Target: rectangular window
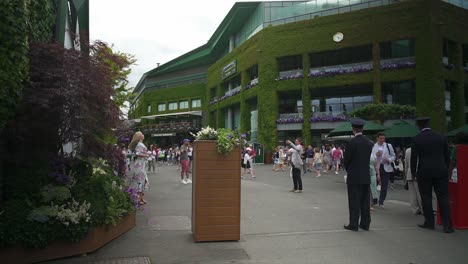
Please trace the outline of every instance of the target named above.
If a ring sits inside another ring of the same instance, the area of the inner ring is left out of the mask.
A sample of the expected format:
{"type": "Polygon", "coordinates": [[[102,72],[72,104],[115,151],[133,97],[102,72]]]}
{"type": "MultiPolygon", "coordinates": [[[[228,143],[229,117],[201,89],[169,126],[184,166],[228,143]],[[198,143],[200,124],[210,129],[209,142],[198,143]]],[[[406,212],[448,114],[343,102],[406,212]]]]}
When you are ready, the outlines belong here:
{"type": "Polygon", "coordinates": [[[147,113],[151,113],[151,106],[149,103],[147,106],[147,113]]]}
{"type": "Polygon", "coordinates": [[[293,56],[287,56],[278,58],[279,71],[281,72],[284,71],[295,70],[304,68],[302,66],[302,55],[295,55],[293,56]]]}
{"type": "Polygon", "coordinates": [[[380,56],[382,60],[399,58],[414,57],[415,55],[415,41],[411,39],[408,39],[404,40],[399,40],[380,43],[380,56]]]}
{"type": "Polygon", "coordinates": [[[180,101],[179,104],[179,109],[188,109],[189,107],[188,101],[180,101]]]}
{"type": "Polygon", "coordinates": [[[177,110],[178,109],[178,105],[177,102],[170,102],[169,105],[169,110],[177,110]]]}
{"type": "Polygon", "coordinates": [[[413,80],[409,80],[411,81],[395,82],[382,83],[383,93],[383,102],[388,104],[411,105],[415,105],[416,101],[416,96],[415,81],[413,80]]]}
{"type": "Polygon", "coordinates": [[[468,70],[468,45],[464,45],[462,46],[463,60],[462,58],[463,62],[461,63],[463,63],[463,67],[466,69],[464,70],[468,70]]]}
{"type": "Polygon", "coordinates": [[[211,88],[210,91],[210,97],[211,95],[210,99],[212,99],[216,97],[217,93],[217,88],[215,87],[213,88],[211,88]]]}
{"type": "Polygon", "coordinates": [[[372,61],[372,45],[364,45],[366,46],[361,46],[328,51],[315,53],[310,54],[310,64],[311,68],[318,68],[326,66],[330,66],[348,64],[359,63],[364,62],[368,62],[372,61]]]}
{"type": "Polygon", "coordinates": [[[193,108],[200,108],[201,106],[201,99],[196,99],[191,101],[192,107],[193,108]]]}
{"type": "Polygon", "coordinates": [[[166,111],[166,104],[162,103],[164,104],[158,104],[158,112],[162,112],[166,111]]]}

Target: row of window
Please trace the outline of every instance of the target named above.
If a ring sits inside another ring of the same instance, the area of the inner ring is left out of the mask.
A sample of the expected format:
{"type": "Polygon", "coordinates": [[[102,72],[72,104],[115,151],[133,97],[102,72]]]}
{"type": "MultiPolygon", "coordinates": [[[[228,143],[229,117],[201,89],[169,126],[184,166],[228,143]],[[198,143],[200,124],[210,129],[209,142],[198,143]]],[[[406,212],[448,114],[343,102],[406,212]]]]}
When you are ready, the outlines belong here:
{"type": "MultiPolygon", "coordinates": [[[[170,102],[167,104],[168,110],[188,109],[189,107],[189,103],[188,99],[183,101],[175,102],[170,102]]],[[[195,100],[191,100],[191,108],[201,108],[201,99],[193,99],[195,100]]],[[[166,103],[159,103],[158,106],[157,110],[158,112],[162,112],[166,111],[166,103]]],[[[147,112],[151,114],[151,106],[150,103],[147,107],[147,112]]]]}
{"type": "MultiPolygon", "coordinates": [[[[315,88],[312,99],[310,101],[312,112],[350,112],[373,102],[372,88],[372,84],[361,84],[350,87],[315,88]]],[[[407,81],[382,83],[382,101],[388,104],[411,105],[415,105],[416,101],[415,80],[409,80],[407,81]]],[[[296,100],[300,95],[285,95],[280,97],[279,104],[280,112],[285,113],[301,112],[303,105],[302,99],[296,100]]]]}
{"type": "MultiPolygon", "coordinates": [[[[345,48],[336,50],[312,53],[309,55],[311,68],[316,68],[328,66],[348,64],[372,61],[373,57],[373,46],[370,44],[361,46],[345,48]]],[[[404,40],[391,41],[380,43],[380,56],[381,60],[411,57],[415,57],[415,41],[412,39],[406,39],[404,40]]],[[[278,57],[279,71],[286,71],[296,69],[303,69],[303,64],[302,55],[296,55],[294,56],[278,57]]]]}

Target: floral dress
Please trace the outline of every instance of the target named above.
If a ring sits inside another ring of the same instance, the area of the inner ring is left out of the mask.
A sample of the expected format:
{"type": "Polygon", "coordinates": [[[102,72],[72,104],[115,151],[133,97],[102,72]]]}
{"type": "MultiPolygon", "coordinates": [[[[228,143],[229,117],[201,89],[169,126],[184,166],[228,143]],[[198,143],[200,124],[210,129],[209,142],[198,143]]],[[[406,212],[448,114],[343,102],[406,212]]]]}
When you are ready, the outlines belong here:
{"type": "Polygon", "coordinates": [[[145,153],[147,153],[147,149],[145,145],[143,143],[139,142],[135,149],[135,154],[136,158],[131,165],[131,175],[130,181],[131,179],[130,186],[131,188],[136,190],[139,192],[143,192],[144,190],[146,176],[146,167],[147,157],[141,157],[140,154],[145,153]]]}

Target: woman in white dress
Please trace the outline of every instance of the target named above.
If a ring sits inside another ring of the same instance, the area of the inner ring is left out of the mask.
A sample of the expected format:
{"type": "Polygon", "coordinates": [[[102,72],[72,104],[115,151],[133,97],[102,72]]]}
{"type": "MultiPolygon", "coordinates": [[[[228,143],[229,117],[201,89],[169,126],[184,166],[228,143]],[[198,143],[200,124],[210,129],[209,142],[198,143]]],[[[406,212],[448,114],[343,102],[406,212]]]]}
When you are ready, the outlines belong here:
{"type": "Polygon", "coordinates": [[[138,201],[141,206],[147,202],[142,198],[144,197],[145,181],[147,179],[146,166],[148,155],[146,146],[142,142],[145,136],[139,131],[134,134],[134,135],[129,145],[129,149],[133,151],[135,158],[131,165],[130,182],[130,187],[137,190],[138,196],[138,201]]]}

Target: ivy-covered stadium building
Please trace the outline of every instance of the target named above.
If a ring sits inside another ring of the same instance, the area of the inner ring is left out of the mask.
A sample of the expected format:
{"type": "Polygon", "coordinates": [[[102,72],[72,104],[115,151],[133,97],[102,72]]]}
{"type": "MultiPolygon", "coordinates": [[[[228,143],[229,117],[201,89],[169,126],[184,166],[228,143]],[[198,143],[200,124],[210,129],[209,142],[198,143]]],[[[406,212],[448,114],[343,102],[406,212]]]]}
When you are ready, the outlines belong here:
{"type": "Polygon", "coordinates": [[[207,43],[144,74],[135,89],[137,96],[130,109],[130,118],[139,121],[142,131],[163,144],[179,142],[191,131],[206,125],[236,129],[242,132],[251,131],[251,140],[265,145],[267,151],[286,139],[301,135],[307,144],[320,142],[329,131],[339,125],[346,113],[370,103],[413,105],[417,107],[417,114],[431,116],[433,128],[443,132],[452,127],[460,127],[468,120],[468,0],[313,0],[309,1],[265,2],[239,2],[234,5],[207,43]]]}

